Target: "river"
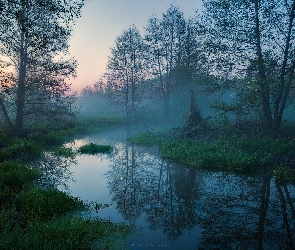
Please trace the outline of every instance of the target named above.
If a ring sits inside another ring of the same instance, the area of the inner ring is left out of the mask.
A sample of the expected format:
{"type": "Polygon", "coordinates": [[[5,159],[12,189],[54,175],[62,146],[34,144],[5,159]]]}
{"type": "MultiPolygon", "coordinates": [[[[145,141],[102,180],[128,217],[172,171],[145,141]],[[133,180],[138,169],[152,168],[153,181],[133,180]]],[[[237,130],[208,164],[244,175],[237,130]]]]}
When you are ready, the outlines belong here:
{"type": "MultiPolygon", "coordinates": [[[[64,189],[74,195],[86,201],[107,205],[97,211],[93,209],[87,216],[104,218],[114,222],[124,222],[136,227],[136,235],[130,240],[129,249],[268,249],[295,249],[295,185],[282,185],[274,180],[272,176],[264,174],[258,175],[236,175],[231,173],[206,171],[187,167],[161,159],[157,149],[131,145],[127,141],[127,132],[123,129],[107,131],[70,142],[66,146],[76,148],[87,143],[110,144],[115,148],[111,154],[85,155],[78,155],[71,159],[59,159],[55,169],[48,170],[47,177],[55,180],[60,189],[64,189]]],[[[49,164],[45,164],[44,168],[50,169],[49,164]]]]}

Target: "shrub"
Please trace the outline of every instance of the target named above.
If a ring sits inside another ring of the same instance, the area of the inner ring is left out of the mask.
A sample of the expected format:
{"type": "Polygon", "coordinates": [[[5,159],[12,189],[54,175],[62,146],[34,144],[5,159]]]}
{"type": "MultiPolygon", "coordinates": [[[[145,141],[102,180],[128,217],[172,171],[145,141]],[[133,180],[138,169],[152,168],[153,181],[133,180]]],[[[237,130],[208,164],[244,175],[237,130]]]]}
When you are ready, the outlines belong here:
{"type": "Polygon", "coordinates": [[[29,186],[34,181],[40,178],[41,174],[35,169],[33,169],[26,165],[20,164],[22,163],[16,162],[7,161],[0,164],[0,201],[9,201],[24,188],[29,186]]]}
{"type": "Polygon", "coordinates": [[[112,147],[109,145],[98,145],[94,143],[90,143],[83,146],[81,146],[78,150],[79,153],[86,154],[91,154],[104,153],[108,153],[112,151],[112,147]]]}
{"type": "Polygon", "coordinates": [[[21,139],[15,139],[10,142],[10,145],[0,150],[0,161],[8,160],[11,159],[15,160],[16,159],[20,159],[28,161],[40,156],[42,154],[42,150],[40,146],[35,142],[33,141],[29,141],[21,139]]]}

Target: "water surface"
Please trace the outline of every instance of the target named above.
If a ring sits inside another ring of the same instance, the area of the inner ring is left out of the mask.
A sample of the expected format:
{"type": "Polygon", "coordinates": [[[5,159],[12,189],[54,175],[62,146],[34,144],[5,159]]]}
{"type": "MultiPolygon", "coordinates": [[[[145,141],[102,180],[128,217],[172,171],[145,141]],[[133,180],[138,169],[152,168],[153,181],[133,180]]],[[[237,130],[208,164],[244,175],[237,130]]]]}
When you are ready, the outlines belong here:
{"type": "Polygon", "coordinates": [[[114,148],[114,152],[108,155],[78,155],[68,163],[66,174],[67,187],[71,194],[86,200],[109,205],[97,211],[93,210],[89,215],[93,217],[97,216],[115,222],[125,222],[136,227],[136,236],[130,240],[130,249],[295,249],[295,185],[282,185],[267,175],[254,176],[236,175],[222,172],[202,171],[169,162],[160,158],[157,149],[131,145],[126,141],[127,133],[123,128],[80,139],[66,145],[76,147],[92,142],[100,144],[111,144],[114,148]]]}

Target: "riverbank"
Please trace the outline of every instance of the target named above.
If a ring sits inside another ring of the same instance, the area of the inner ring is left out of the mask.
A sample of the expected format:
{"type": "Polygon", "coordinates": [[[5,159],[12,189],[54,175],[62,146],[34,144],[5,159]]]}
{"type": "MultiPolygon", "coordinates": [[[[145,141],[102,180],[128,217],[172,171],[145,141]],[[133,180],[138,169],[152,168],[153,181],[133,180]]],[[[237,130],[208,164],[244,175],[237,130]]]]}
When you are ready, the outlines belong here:
{"type": "Polygon", "coordinates": [[[192,167],[201,168],[205,168],[211,170],[241,172],[248,172],[273,171],[281,179],[288,181],[295,181],[294,165],[295,167],[295,150],[294,129],[291,124],[283,124],[281,133],[279,137],[275,137],[264,134],[253,133],[249,134],[242,134],[234,129],[226,128],[226,130],[215,132],[218,130],[211,129],[211,135],[206,138],[200,136],[196,138],[182,138],[175,135],[175,130],[156,131],[137,134],[128,140],[134,144],[141,145],[150,146],[154,145],[158,146],[163,158],[192,167]]]}
{"type": "Polygon", "coordinates": [[[122,125],[125,121],[116,117],[98,117],[80,120],[70,127],[52,130],[41,128],[29,132],[24,138],[11,138],[9,134],[2,132],[0,143],[0,203],[1,207],[0,228],[0,249],[105,249],[115,245],[120,249],[127,244],[124,239],[132,229],[125,225],[115,224],[108,221],[97,219],[88,219],[79,215],[79,211],[89,210],[91,205],[84,202],[77,198],[60,191],[54,187],[42,188],[38,185],[42,173],[30,166],[30,162],[42,156],[44,149],[58,147],[78,134],[95,133],[103,129],[122,125]]]}

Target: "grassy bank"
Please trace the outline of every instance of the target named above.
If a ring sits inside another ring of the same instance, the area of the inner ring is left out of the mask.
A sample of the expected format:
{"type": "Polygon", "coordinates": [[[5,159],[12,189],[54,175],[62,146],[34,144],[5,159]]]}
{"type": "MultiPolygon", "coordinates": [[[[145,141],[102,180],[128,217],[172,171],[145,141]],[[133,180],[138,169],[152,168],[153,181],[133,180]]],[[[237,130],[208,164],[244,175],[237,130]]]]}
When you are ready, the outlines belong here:
{"type": "Polygon", "coordinates": [[[216,170],[226,170],[242,172],[249,171],[259,171],[271,168],[276,168],[276,166],[287,165],[295,161],[295,151],[294,132],[290,133],[291,127],[285,125],[280,137],[274,137],[266,135],[256,134],[240,134],[233,129],[228,129],[216,132],[218,129],[211,129],[210,133],[214,135],[209,137],[209,139],[204,139],[196,138],[192,139],[175,137],[173,131],[158,132],[150,133],[142,133],[130,138],[131,142],[136,144],[149,146],[150,145],[156,145],[159,147],[162,157],[169,160],[184,164],[188,166],[216,170]]]}
{"type": "Polygon", "coordinates": [[[124,121],[122,118],[114,116],[105,116],[103,117],[81,118],[82,119],[77,118],[75,122],[67,125],[50,125],[40,128],[28,129],[26,134],[21,138],[15,138],[3,129],[0,135],[0,162],[17,159],[23,162],[29,162],[32,160],[41,156],[44,149],[58,147],[65,143],[65,142],[80,136],[97,133],[103,130],[123,125],[124,121]]]}
{"type": "MultiPolygon", "coordinates": [[[[109,117],[107,118],[96,118],[80,121],[75,124],[71,127],[60,129],[40,129],[36,131],[31,131],[23,138],[12,138],[3,131],[1,135],[0,148],[0,204],[1,208],[0,225],[0,249],[113,249],[122,249],[126,246],[125,237],[131,232],[131,228],[125,225],[116,224],[98,219],[88,219],[80,215],[80,211],[86,210],[90,209],[90,205],[83,202],[79,199],[71,196],[52,187],[43,189],[38,186],[38,182],[42,174],[30,166],[30,161],[42,156],[42,153],[45,148],[57,146],[79,134],[93,132],[97,132],[105,128],[117,126],[122,124],[122,120],[109,117]]],[[[71,154],[71,152],[62,152],[62,154],[71,154]]]]}

